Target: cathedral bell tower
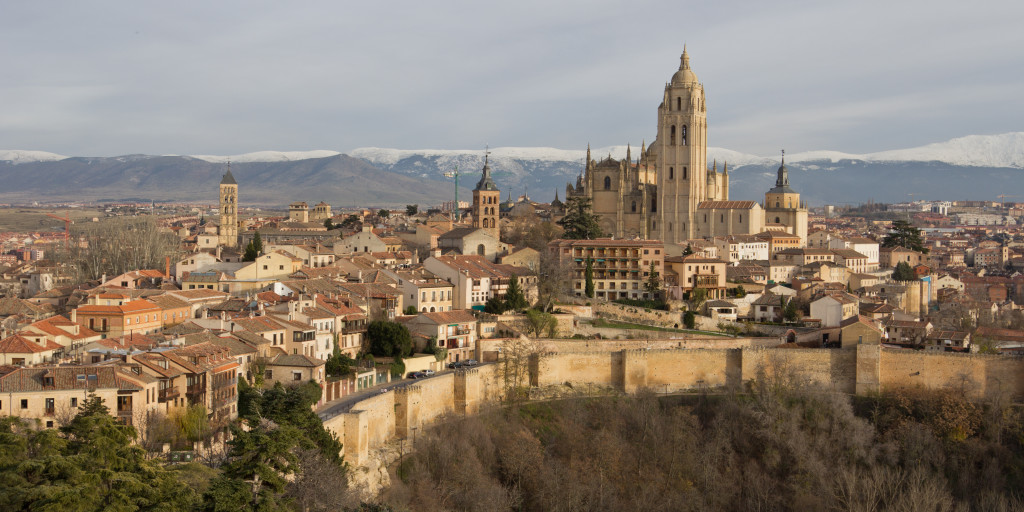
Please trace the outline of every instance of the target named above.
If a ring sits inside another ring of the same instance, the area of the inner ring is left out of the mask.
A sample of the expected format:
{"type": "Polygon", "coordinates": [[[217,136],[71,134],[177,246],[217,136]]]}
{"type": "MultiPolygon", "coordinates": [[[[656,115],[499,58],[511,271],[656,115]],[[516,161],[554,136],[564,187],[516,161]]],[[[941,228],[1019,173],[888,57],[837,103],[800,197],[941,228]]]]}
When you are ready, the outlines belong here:
{"type": "Polygon", "coordinates": [[[673,243],[692,238],[695,228],[693,224],[698,203],[709,198],[706,158],[707,151],[706,132],[707,128],[704,89],[690,66],[688,54],[684,47],[679,69],[665,87],[663,100],[658,109],[657,139],[650,149],[656,163],[658,194],[651,206],[651,233],[666,243],[673,243]]]}
{"type": "Polygon", "coordinates": [[[230,170],[230,163],[228,163],[228,168],[219,186],[220,215],[218,232],[219,238],[219,244],[226,247],[237,247],[238,243],[238,219],[237,215],[238,185],[230,170]]]}
{"type": "Polygon", "coordinates": [[[485,162],[481,178],[473,191],[473,203],[472,207],[474,227],[483,229],[493,236],[496,240],[500,240],[499,212],[500,208],[500,192],[491,177],[491,171],[489,165],[489,151],[485,155],[485,162]]]}

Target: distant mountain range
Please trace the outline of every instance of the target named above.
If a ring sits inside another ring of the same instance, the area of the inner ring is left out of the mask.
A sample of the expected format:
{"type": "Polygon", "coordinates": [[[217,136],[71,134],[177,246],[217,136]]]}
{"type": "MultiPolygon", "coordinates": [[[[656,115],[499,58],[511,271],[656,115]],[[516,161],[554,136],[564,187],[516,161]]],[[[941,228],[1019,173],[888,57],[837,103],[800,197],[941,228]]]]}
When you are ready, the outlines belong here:
{"type": "MultiPolygon", "coordinates": [[[[40,151],[0,150],[0,201],[122,200],[127,198],[203,202],[216,202],[216,186],[230,160],[233,173],[240,184],[242,204],[281,205],[300,200],[316,202],[323,200],[337,206],[401,206],[407,204],[433,205],[452,198],[455,184],[443,172],[460,169],[460,199],[468,199],[484,162],[484,150],[408,150],[360,148],[345,155],[335,151],[284,152],[268,151],[230,156],[160,156],[132,155],[100,158],[70,157],[40,151]]],[[[1024,131],[997,135],[974,135],[914,148],[858,155],[831,151],[815,151],[786,155],[791,183],[811,205],[876,202],[899,202],[914,199],[995,199],[1000,193],[1024,202],[1024,131]]],[[[581,172],[586,151],[545,148],[493,148],[488,155],[494,178],[504,193],[517,197],[525,192],[534,200],[551,201],[556,190],[563,199],[565,186],[581,172]]],[[[709,147],[709,160],[730,163],[730,198],[758,200],[773,185],[779,160],[709,147]]],[[[593,149],[593,158],[625,157],[626,146],[593,149]]],[[[633,159],[639,154],[639,148],[633,148],[633,159]]]]}

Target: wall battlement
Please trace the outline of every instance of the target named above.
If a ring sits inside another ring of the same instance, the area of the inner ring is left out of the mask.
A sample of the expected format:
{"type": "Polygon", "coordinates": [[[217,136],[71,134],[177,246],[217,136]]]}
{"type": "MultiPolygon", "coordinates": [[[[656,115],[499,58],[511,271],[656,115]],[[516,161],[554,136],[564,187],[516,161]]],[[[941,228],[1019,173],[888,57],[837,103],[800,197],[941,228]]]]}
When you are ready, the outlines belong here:
{"type": "MultiPolygon", "coordinates": [[[[633,349],[614,351],[545,352],[531,355],[522,371],[529,372],[529,386],[541,388],[564,385],[609,387],[632,393],[645,389],[668,393],[697,389],[739,388],[749,381],[784,372],[819,389],[851,394],[864,394],[904,387],[953,388],[980,399],[1001,396],[1016,400],[1024,398],[1024,358],[970,354],[957,354],[883,349],[877,345],[859,345],[848,349],[633,349]]],[[[325,426],[337,434],[343,443],[345,459],[355,465],[365,465],[371,449],[382,446],[393,438],[408,438],[419,428],[447,414],[476,414],[483,404],[498,402],[504,394],[501,362],[479,367],[462,369],[420,381],[396,391],[372,396],[355,404],[350,411],[325,420],[325,426]]]]}

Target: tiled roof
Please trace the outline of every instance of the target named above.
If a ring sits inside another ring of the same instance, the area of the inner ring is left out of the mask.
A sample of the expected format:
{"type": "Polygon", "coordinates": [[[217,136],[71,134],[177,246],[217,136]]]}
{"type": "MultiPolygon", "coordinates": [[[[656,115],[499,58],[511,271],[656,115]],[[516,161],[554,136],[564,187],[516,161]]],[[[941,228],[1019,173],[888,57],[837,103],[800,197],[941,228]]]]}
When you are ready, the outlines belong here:
{"type": "Polygon", "coordinates": [[[476,322],[476,317],[466,310],[455,310],[451,311],[445,312],[420,313],[420,316],[427,318],[440,325],[444,324],[459,323],[469,323],[476,322]]]}
{"type": "Polygon", "coordinates": [[[268,364],[275,366],[308,367],[316,367],[324,365],[326,362],[320,359],[307,356],[303,354],[284,354],[278,356],[268,364]]]}
{"type": "Polygon", "coordinates": [[[697,209],[751,209],[759,204],[755,201],[703,201],[697,205],[697,209]]]}
{"type": "Polygon", "coordinates": [[[138,390],[142,388],[115,366],[40,366],[42,367],[21,368],[0,377],[0,392],[9,393],[54,390],[98,389],[138,390]],[[48,384],[43,380],[47,377],[52,378],[52,385],[48,384]]]}
{"type": "Polygon", "coordinates": [[[43,346],[20,335],[16,334],[0,340],[0,353],[13,354],[22,354],[39,353],[63,349],[63,346],[52,342],[45,338],[42,338],[43,346]]]}

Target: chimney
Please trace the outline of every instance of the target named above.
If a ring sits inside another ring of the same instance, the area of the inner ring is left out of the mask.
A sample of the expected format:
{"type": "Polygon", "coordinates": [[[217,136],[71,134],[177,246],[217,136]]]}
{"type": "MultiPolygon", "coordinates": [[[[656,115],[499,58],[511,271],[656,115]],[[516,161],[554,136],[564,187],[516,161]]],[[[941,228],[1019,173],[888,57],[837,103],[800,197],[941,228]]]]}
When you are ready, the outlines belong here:
{"type": "Polygon", "coordinates": [[[170,270],[170,256],[166,256],[165,259],[165,276],[169,279],[171,275],[170,270]]]}
{"type": "Polygon", "coordinates": [[[77,323],[77,309],[72,309],[70,313],[70,318],[71,322],[76,323],[77,323]]]}
{"type": "Polygon", "coordinates": [[[221,259],[222,253],[222,248],[219,244],[216,248],[216,257],[219,261],[221,259]]]}
{"type": "Polygon", "coordinates": [[[103,284],[107,281],[107,274],[105,273],[103,273],[101,277],[100,283],[103,284]]]}

